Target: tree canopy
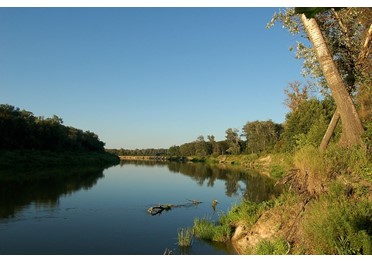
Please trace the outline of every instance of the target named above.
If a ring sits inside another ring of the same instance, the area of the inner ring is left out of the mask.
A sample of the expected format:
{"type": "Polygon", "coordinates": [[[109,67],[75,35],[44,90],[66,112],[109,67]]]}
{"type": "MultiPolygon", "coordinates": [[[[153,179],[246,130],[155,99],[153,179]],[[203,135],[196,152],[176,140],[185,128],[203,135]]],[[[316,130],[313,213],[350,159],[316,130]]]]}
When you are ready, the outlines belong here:
{"type": "Polygon", "coordinates": [[[45,118],[41,116],[36,116],[31,112],[6,104],[0,104],[0,149],[12,150],[17,149],[38,150],[61,151],[105,151],[104,147],[105,143],[99,140],[98,136],[94,133],[90,131],[83,131],[77,128],[64,126],[62,119],[55,115],[50,118],[45,118]]]}

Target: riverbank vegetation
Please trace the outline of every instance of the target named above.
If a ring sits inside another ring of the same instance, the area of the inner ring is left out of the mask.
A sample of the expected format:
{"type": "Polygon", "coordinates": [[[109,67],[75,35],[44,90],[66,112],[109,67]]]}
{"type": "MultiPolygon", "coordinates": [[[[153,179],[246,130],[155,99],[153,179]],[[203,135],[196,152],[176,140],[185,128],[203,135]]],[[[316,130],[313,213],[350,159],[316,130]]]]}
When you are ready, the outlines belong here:
{"type": "Polygon", "coordinates": [[[11,105],[0,104],[0,168],[20,168],[64,166],[75,166],[79,165],[119,163],[118,157],[105,151],[104,142],[100,141],[97,135],[89,131],[85,131],[72,127],[68,127],[64,125],[62,119],[57,116],[51,118],[47,118],[36,116],[31,112],[17,108],[11,105]]]}
{"type": "Polygon", "coordinates": [[[361,148],[347,149],[341,150],[336,146],[319,155],[317,147],[308,146],[297,151],[294,155],[294,167],[277,183],[284,183],[287,187],[279,197],[259,203],[244,200],[225,213],[221,213],[218,221],[197,218],[194,222],[195,232],[198,237],[214,241],[232,241],[240,254],[372,254],[372,228],[371,224],[372,212],[372,165],[361,148]],[[224,233],[221,237],[221,228],[225,228],[224,233]]]}

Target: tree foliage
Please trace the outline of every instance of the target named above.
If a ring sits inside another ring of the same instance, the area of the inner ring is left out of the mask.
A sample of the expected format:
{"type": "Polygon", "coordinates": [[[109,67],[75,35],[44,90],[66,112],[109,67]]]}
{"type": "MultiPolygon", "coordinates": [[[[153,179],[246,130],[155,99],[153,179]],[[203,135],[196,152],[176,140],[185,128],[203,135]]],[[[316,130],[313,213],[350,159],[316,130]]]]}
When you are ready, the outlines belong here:
{"type": "Polygon", "coordinates": [[[47,118],[34,116],[31,112],[17,108],[11,105],[5,104],[0,104],[0,149],[12,150],[17,149],[43,150],[56,151],[104,151],[104,147],[105,143],[99,140],[98,136],[94,133],[89,131],[83,131],[77,128],[64,126],[62,119],[55,115],[51,118],[47,118]]]}
{"type": "MultiPolygon", "coordinates": [[[[108,152],[121,156],[163,156],[168,154],[168,150],[169,149],[164,149],[160,148],[158,149],[154,148],[140,149],[127,149],[122,148],[118,149],[107,149],[108,152]]],[[[180,155],[178,146],[172,146],[169,150],[172,154],[174,156],[178,156],[180,155]]]]}
{"type": "Polygon", "coordinates": [[[260,121],[248,122],[244,125],[243,130],[244,135],[246,138],[247,142],[246,153],[256,153],[269,152],[273,150],[275,146],[279,139],[280,135],[282,131],[282,126],[273,122],[271,119],[267,121],[260,121]]]}
{"type": "Polygon", "coordinates": [[[229,147],[228,146],[227,152],[231,154],[238,154],[240,153],[242,148],[239,134],[239,130],[235,128],[228,128],[225,133],[226,133],[226,141],[229,147]]]}
{"type": "Polygon", "coordinates": [[[287,87],[287,88],[283,89],[286,96],[286,100],[285,98],[284,103],[291,111],[296,111],[299,106],[302,102],[307,100],[310,96],[310,91],[312,90],[312,86],[311,83],[306,83],[308,84],[302,87],[301,86],[302,84],[298,81],[293,81],[295,82],[290,82],[287,87]]]}
{"type": "Polygon", "coordinates": [[[319,145],[329,123],[335,108],[333,101],[329,99],[322,100],[322,101],[312,98],[301,103],[295,111],[290,112],[286,115],[286,119],[283,132],[281,136],[280,150],[290,152],[298,146],[302,146],[305,144],[311,144],[315,146],[319,145]]]}
{"type": "Polygon", "coordinates": [[[308,18],[314,17],[318,23],[333,59],[347,88],[348,92],[353,96],[358,104],[359,113],[362,121],[366,122],[372,120],[372,91],[371,87],[372,79],[372,54],[371,50],[372,18],[372,8],[360,7],[352,7],[348,8],[306,8],[302,10],[295,10],[295,8],[288,8],[275,13],[272,19],[266,27],[271,28],[276,22],[280,22],[291,34],[296,35],[300,34],[303,40],[297,42],[296,48],[291,48],[291,50],[295,50],[296,58],[303,60],[302,73],[304,77],[311,77],[319,88],[322,93],[329,93],[329,87],[321,69],[313,48],[308,42],[303,25],[300,20],[298,13],[305,13],[308,18]]]}

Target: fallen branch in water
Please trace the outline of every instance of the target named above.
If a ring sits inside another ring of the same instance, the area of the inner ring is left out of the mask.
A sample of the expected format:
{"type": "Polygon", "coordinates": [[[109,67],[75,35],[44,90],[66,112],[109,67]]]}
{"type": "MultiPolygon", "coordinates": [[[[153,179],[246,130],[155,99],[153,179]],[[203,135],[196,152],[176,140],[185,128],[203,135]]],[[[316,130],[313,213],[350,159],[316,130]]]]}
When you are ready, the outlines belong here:
{"type": "Polygon", "coordinates": [[[165,204],[161,205],[153,206],[147,209],[147,212],[152,215],[154,216],[155,215],[160,214],[165,210],[167,211],[177,207],[187,207],[199,205],[202,202],[195,200],[187,200],[191,203],[182,204],[178,205],[170,204],[165,204]]]}

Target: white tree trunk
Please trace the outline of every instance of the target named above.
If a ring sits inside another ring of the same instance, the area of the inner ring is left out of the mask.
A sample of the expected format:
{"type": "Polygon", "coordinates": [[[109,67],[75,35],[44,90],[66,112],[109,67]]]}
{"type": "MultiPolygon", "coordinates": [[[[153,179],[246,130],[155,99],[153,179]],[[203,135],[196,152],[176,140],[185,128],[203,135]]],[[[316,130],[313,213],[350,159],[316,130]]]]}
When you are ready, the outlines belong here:
{"type": "Polygon", "coordinates": [[[331,91],[341,118],[342,124],[342,144],[348,146],[356,144],[360,144],[362,135],[364,131],[359,117],[352,100],[349,94],[337,68],[334,62],[318,25],[314,18],[308,19],[302,13],[301,19],[308,36],[313,45],[317,58],[326,80],[331,91]]]}

